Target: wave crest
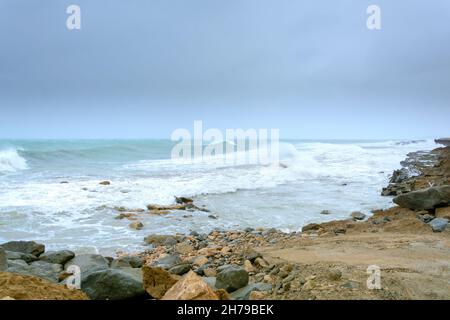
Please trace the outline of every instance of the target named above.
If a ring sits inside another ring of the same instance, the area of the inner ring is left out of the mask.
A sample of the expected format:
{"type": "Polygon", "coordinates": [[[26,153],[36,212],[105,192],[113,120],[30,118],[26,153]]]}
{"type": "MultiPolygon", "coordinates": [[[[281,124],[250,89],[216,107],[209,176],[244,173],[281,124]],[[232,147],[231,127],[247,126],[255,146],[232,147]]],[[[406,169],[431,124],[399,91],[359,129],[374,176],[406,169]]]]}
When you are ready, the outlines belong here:
{"type": "Polygon", "coordinates": [[[20,149],[8,148],[9,149],[0,150],[0,173],[10,172],[14,172],[20,170],[28,169],[28,166],[26,161],[27,160],[22,157],[21,157],[19,153],[20,149]]]}

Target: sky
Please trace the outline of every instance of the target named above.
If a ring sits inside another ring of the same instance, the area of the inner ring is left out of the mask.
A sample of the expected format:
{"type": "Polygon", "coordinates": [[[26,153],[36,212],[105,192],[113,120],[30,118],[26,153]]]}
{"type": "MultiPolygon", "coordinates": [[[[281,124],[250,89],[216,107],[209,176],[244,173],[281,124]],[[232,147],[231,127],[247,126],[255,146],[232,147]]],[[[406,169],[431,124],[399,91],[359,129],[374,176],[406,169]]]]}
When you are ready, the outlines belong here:
{"type": "Polygon", "coordinates": [[[168,138],[177,127],[192,130],[194,120],[202,120],[204,128],[279,129],[281,138],[316,139],[411,139],[450,136],[450,2],[446,0],[370,0],[305,1],[301,0],[95,0],[48,1],[44,0],[1,0],[0,5],[0,138],[168,138]],[[68,30],[66,7],[76,3],[81,9],[81,30],[68,30]],[[368,30],[366,8],[373,3],[381,8],[381,30],[368,30]]]}

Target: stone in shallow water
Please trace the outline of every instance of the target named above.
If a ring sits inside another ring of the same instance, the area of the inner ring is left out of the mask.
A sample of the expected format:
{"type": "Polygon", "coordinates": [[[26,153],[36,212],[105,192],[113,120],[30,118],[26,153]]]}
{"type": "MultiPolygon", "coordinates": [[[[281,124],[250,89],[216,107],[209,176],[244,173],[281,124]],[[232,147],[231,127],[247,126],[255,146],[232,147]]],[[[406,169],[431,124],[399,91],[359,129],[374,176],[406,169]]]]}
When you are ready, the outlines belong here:
{"type": "Polygon", "coordinates": [[[361,212],[357,211],[351,213],[351,218],[354,220],[364,220],[366,216],[366,215],[361,212]]]}

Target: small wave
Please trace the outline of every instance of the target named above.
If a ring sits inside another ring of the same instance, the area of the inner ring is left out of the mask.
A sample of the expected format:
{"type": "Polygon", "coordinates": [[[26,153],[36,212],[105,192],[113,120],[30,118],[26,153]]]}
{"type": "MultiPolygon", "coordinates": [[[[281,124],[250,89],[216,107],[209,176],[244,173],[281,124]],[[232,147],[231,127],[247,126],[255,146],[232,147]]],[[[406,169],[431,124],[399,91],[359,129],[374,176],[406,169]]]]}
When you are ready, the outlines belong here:
{"type": "Polygon", "coordinates": [[[0,173],[10,172],[14,172],[20,170],[28,169],[28,166],[26,160],[22,157],[21,157],[19,153],[20,149],[9,148],[9,149],[0,150],[0,173]]]}

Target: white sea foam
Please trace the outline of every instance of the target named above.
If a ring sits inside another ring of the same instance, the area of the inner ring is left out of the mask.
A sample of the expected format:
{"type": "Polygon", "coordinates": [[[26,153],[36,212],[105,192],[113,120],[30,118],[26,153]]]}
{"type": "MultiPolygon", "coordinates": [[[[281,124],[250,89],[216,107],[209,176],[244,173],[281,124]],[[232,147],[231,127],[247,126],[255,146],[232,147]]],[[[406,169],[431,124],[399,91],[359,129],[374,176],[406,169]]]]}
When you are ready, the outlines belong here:
{"type": "Polygon", "coordinates": [[[20,156],[18,152],[21,149],[8,148],[6,149],[0,150],[0,173],[10,172],[14,172],[19,170],[23,170],[28,168],[26,160],[22,157],[20,156]]]}

